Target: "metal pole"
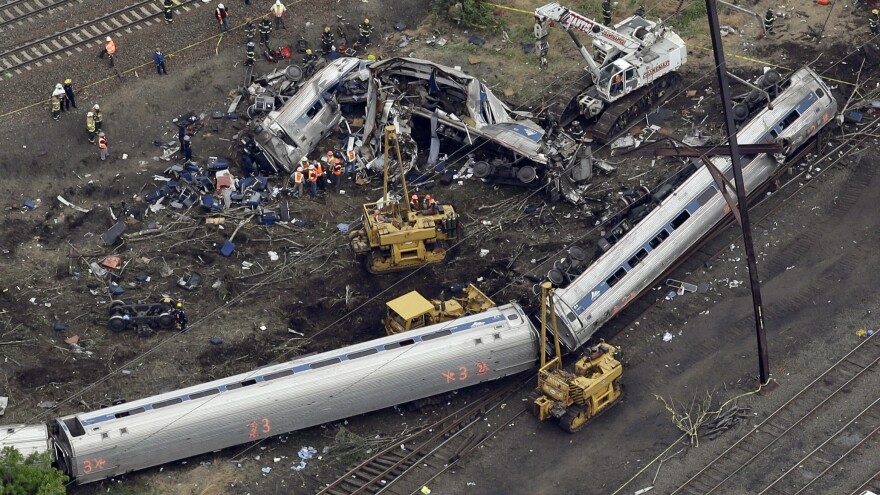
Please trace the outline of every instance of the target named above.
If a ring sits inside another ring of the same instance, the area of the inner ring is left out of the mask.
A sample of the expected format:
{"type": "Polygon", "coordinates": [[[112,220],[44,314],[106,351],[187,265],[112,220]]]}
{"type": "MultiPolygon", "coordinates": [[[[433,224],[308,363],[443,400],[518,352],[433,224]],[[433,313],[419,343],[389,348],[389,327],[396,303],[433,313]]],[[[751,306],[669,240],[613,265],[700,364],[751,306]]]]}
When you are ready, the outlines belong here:
{"type": "Polygon", "coordinates": [[[759,370],[761,384],[766,384],[769,379],[769,370],[767,346],[760,287],[753,246],[746,194],[743,181],[741,160],[736,137],[736,128],[733,120],[731,99],[725,59],[717,12],[716,0],[706,0],[708,19],[719,86],[728,137],[728,143],[734,176],[738,202],[738,207],[742,221],[743,240],[746,253],[754,311],[759,359],[759,370]]]}

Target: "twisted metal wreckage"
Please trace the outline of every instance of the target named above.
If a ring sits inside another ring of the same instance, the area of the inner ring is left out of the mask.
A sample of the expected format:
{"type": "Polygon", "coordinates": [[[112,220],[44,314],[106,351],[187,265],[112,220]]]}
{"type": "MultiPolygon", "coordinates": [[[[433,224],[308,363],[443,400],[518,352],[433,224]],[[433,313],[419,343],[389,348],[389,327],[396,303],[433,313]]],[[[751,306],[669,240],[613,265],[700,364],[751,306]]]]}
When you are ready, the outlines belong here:
{"type": "Polygon", "coordinates": [[[254,120],[252,139],[273,166],[290,172],[341,124],[344,128],[344,141],[350,156],[357,156],[360,170],[381,171],[384,166],[381,147],[382,130],[386,124],[397,124],[402,146],[410,161],[405,166],[406,171],[414,168],[422,174],[447,174],[450,181],[454,172],[447,166],[446,156],[440,153],[441,139],[455,147],[453,153],[469,148],[468,162],[462,169],[472,168],[474,176],[488,182],[536,188],[547,185],[546,192],[552,200],[566,199],[575,204],[581,203],[581,192],[591,177],[593,164],[588,147],[557,127],[546,129],[534,121],[531,113],[512,110],[481,81],[457,69],[419,59],[398,57],[372,63],[352,57],[335,59],[314,71],[312,77],[305,79],[301,68],[294,65],[261,78],[248,89],[255,102],[247,112],[254,120]],[[418,141],[430,143],[427,153],[419,153],[418,141]],[[427,157],[423,165],[416,162],[419,155],[427,157]],[[430,126],[415,124],[418,118],[430,126]]]}

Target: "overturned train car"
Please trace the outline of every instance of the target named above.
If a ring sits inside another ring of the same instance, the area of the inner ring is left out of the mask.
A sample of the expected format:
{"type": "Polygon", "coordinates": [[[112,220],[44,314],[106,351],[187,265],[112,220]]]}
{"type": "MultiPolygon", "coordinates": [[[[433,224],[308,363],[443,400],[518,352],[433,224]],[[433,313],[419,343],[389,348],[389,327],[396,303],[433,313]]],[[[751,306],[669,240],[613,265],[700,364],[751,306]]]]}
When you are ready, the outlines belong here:
{"type": "MultiPolygon", "coordinates": [[[[559,337],[567,349],[574,350],[585,344],[600,327],[635,299],[723,220],[728,210],[726,202],[707,168],[695,157],[693,164],[694,173],[660,202],[629,231],[592,263],[585,262],[582,256],[575,255],[561,261],[547,277],[563,286],[556,291],[556,313],[562,316],[559,321],[559,337]]],[[[771,110],[767,107],[741,128],[736,137],[740,144],[763,144],[782,142],[786,155],[791,155],[831,121],[837,112],[837,103],[818,74],[807,67],[794,72],[783,84],[771,110]]],[[[786,166],[784,157],[759,154],[742,157],[744,186],[749,195],[786,166]]],[[[731,182],[733,175],[730,157],[716,157],[711,159],[715,167],[731,182]]]]}
{"type": "Polygon", "coordinates": [[[48,425],[58,467],[81,484],[87,483],[271,436],[290,432],[512,375],[535,367],[539,337],[519,305],[509,304],[476,315],[311,356],[206,383],[86,413],[73,414],[56,419],[48,425]]]}

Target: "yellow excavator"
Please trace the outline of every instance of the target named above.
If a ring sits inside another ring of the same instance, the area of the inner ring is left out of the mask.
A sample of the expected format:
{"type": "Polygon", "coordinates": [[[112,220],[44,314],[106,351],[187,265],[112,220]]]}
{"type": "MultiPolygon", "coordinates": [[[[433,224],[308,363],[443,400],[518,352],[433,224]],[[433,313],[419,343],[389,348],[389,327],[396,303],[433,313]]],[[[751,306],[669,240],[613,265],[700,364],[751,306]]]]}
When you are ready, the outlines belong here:
{"type": "Polygon", "coordinates": [[[494,302],[474,285],[470,283],[461,293],[445,300],[442,291],[440,298],[428,300],[416,291],[412,291],[386,303],[387,309],[385,320],[386,334],[393,335],[414,329],[458,318],[470,314],[476,314],[496,306],[494,302]]]}
{"type": "Polygon", "coordinates": [[[411,209],[397,132],[394,125],[385,126],[384,144],[384,175],[383,197],[381,201],[364,204],[363,228],[352,232],[349,236],[352,249],[356,256],[364,258],[365,266],[370,273],[377,274],[415,268],[428,264],[444,261],[448,255],[450,246],[460,235],[459,217],[451,205],[443,204],[417,211],[411,209]],[[393,201],[389,195],[389,183],[390,151],[393,144],[395,150],[403,196],[403,201],[393,201]]]}
{"type": "Polygon", "coordinates": [[[559,335],[553,301],[554,291],[551,282],[544,282],[542,286],[541,313],[541,366],[538,373],[538,387],[529,397],[532,407],[532,412],[541,422],[551,417],[559,418],[559,426],[570,433],[578,431],[592,418],[612,405],[620,398],[622,366],[619,361],[620,349],[602,341],[598,345],[588,348],[586,354],[575,363],[573,372],[566,371],[563,367],[559,338],[555,339],[555,355],[548,361],[547,350],[547,338],[548,316],[554,335],[559,335]]]}

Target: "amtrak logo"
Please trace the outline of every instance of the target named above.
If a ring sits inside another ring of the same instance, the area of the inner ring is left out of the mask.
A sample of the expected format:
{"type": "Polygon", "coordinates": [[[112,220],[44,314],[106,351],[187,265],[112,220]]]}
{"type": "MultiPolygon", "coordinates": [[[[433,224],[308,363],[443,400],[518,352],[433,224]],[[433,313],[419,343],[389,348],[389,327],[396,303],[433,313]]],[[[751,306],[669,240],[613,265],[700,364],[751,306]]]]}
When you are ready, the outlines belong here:
{"type": "Polygon", "coordinates": [[[601,295],[601,291],[597,290],[595,290],[591,292],[591,300],[593,301],[598,297],[601,295]]]}

